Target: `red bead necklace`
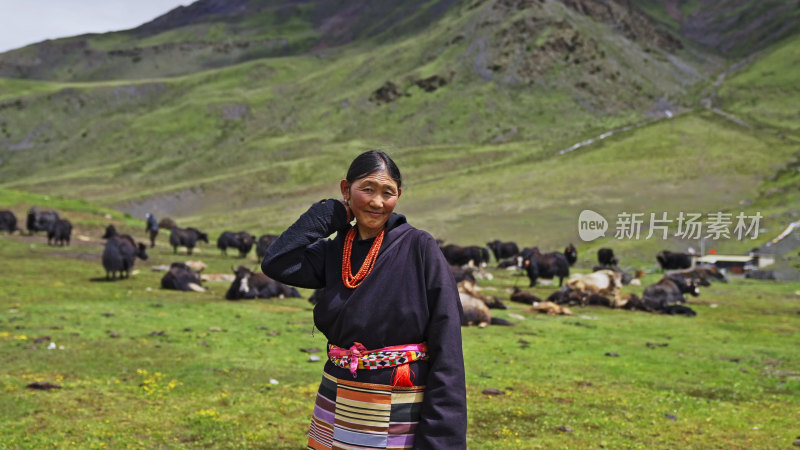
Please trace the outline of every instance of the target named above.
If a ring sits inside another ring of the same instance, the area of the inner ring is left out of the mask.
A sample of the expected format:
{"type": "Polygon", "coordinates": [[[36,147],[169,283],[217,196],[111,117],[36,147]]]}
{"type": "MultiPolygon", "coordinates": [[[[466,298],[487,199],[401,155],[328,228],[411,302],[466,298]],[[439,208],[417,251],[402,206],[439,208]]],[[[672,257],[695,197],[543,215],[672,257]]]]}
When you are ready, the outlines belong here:
{"type": "Polygon", "coordinates": [[[351,255],[353,243],[356,233],[356,228],[351,228],[345,238],[343,253],[342,272],[342,279],[345,286],[351,289],[355,289],[372,270],[378,255],[383,239],[385,232],[385,228],[381,230],[375,239],[358,273],[352,276],[351,261],[351,255]]]}

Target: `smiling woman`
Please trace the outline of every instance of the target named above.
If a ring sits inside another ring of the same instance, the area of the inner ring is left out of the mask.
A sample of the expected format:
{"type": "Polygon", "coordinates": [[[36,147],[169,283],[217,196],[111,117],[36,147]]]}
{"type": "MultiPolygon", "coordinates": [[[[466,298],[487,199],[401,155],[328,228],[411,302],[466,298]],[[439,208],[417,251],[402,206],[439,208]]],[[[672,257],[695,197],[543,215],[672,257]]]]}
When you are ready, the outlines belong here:
{"type": "Polygon", "coordinates": [[[314,409],[308,440],[309,448],[322,449],[345,447],[394,448],[466,448],[466,396],[460,326],[462,309],[454,279],[440,249],[431,235],[408,224],[404,216],[393,212],[402,192],[400,170],[386,153],[375,150],[356,156],[340,186],[342,200],[329,199],[314,204],[268,248],[262,267],[264,273],[279,281],[304,288],[324,288],[324,295],[314,308],[314,323],[328,339],[328,356],[314,409]],[[336,238],[324,239],[335,232],[336,238]]]}

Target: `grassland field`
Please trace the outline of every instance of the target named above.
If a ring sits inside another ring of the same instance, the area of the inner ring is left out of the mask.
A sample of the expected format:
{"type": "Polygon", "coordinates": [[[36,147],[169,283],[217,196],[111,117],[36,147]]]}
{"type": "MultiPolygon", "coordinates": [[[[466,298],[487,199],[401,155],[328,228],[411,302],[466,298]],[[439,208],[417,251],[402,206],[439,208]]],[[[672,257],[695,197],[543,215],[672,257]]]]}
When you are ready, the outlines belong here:
{"type": "MultiPolygon", "coordinates": [[[[44,236],[0,235],[0,360],[0,448],[302,448],[322,365],[300,349],[325,347],[324,335],[312,332],[312,306],[304,298],[230,302],[223,299],[228,283],[207,282],[208,293],[169,292],[159,288],[161,273],[150,271],[150,266],[189,259],[183,252],[174,255],[163,232],[147,261],[136,261],[138,271],[128,280],[105,282],[100,260],[103,227],[109,222],[143,240],[142,221],[81,201],[5,191],[22,203],[36,199],[68,211],[77,227],[70,247],[49,247],[44,236]],[[25,388],[34,381],[58,383],[62,388],[42,392],[25,388]]],[[[800,343],[800,284],[736,279],[706,288],[688,304],[698,312],[694,319],[594,307],[574,308],[574,316],[540,316],[508,300],[512,286],[527,286],[527,279],[505,270],[488,270],[495,278],[479,282],[485,293],[505,300],[510,309],[494,311],[516,325],[462,328],[469,402],[469,440],[471,448],[787,448],[800,434],[800,362],[795,354],[800,343]],[[483,395],[485,388],[499,389],[503,395],[483,395]]],[[[211,242],[191,257],[207,263],[206,273],[230,273],[231,265],[258,265],[253,254],[247,260],[222,256],[211,242]]],[[[543,285],[530,290],[544,298],[557,288],[543,285]]],[[[657,281],[661,275],[653,272],[643,279],[644,285],[657,281]]],[[[588,272],[590,263],[580,259],[575,271],[588,272]]],[[[642,287],[626,286],[625,291],[641,294],[642,287]]]]}
{"type": "MultiPolygon", "coordinates": [[[[680,82],[662,54],[650,54],[550,1],[543,17],[571,20],[570,29],[547,28],[533,38],[541,45],[575,33],[597,37],[600,47],[585,55],[602,69],[590,76],[576,62],[555,62],[496,37],[520,18],[498,11],[496,34],[472,13],[445,16],[434,31],[382,43],[356,43],[337,51],[267,58],[170,77],[171,68],[153,66],[172,57],[131,63],[133,79],[89,82],[0,80],[0,157],[0,209],[11,209],[21,221],[31,205],[56,210],[76,226],[70,247],[49,247],[43,235],[0,235],[0,448],[302,448],[322,367],[300,349],[325,348],[325,337],[312,331],[312,307],[305,298],[230,302],[223,299],[228,283],[206,282],[206,294],[164,291],[152,266],[198,258],[208,266],[204,273],[227,273],[239,263],[257,268],[258,260],[221,256],[213,244],[222,230],[280,233],[313,201],[332,196],[351,156],[371,147],[388,149],[404,172],[404,194],[397,208],[413,224],[448,242],[480,245],[497,238],[557,251],[572,240],[580,255],[574,271],[589,272],[598,248],[612,246],[625,268],[645,268],[644,287],[660,279],[653,256],[660,249],[700,248],[697,239],[579,241],[576,228],[579,211],[590,208],[611,219],[621,212],[762,213],[759,239],[711,242],[719,252],[744,253],[775,236],[799,217],[800,186],[797,76],[800,36],[784,39],[713,87],[710,74],[733,62],[688,48],[678,55],[691,65],[709,65],[680,82]],[[107,223],[144,241],[144,211],[208,231],[211,240],[192,255],[173,254],[164,231],[130,279],[106,283],[100,257],[107,223]],[[550,66],[525,86],[473,71],[473,64],[502,63],[503,51],[550,66]],[[647,120],[650,104],[663,101],[677,114],[559,156],[558,150],[613,129],[647,120]],[[387,80],[397,82],[403,95],[390,104],[374,104],[368,97],[387,80]],[[432,75],[447,75],[449,84],[426,93],[413,82],[432,75]],[[714,106],[743,120],[745,126],[697,105],[713,90],[714,106]],[[35,381],[59,383],[60,389],[42,391],[25,388],[35,381]],[[472,46],[488,39],[493,47],[472,46]]],[[[735,278],[706,288],[689,302],[697,317],[675,317],[594,307],[574,308],[574,316],[541,316],[507,300],[513,286],[527,287],[527,278],[506,270],[488,269],[494,278],[478,282],[486,294],[500,297],[510,308],[494,312],[514,326],[462,327],[468,391],[470,448],[790,448],[800,435],[800,284],[735,278]],[[484,395],[486,388],[498,388],[502,395],[484,395]]],[[[122,46],[127,36],[114,33],[90,39],[98,48],[122,46]]],[[[216,41],[222,28],[205,25],[182,31],[216,41]]],[[[679,25],[650,3],[648,7],[661,23],[676,30],[679,25]]],[[[287,21],[302,46],[308,29],[287,21]]],[[[543,285],[529,290],[544,299],[557,287],[543,285]]],[[[163,33],[145,43],[162,44],[181,37],[163,33]]],[[[701,6],[694,0],[683,5],[685,15],[701,6]]],[[[800,269],[796,250],[785,256],[800,269]]],[[[623,293],[641,293],[642,287],[626,286],[623,293]]]]}

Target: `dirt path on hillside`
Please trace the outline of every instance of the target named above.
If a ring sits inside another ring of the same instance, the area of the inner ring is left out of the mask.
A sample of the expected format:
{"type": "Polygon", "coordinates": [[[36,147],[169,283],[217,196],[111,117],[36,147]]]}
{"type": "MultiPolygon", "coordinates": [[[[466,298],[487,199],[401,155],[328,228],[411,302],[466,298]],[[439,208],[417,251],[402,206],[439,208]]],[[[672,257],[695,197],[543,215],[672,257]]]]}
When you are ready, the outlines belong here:
{"type": "MultiPolygon", "coordinates": [[[[757,52],[733,64],[727,69],[718,75],[715,81],[707,88],[703,91],[703,97],[700,101],[701,106],[710,111],[740,126],[747,128],[754,128],[754,126],[741,118],[723,110],[716,106],[717,94],[719,89],[722,85],[728,75],[740,69],[760,56],[764,52],[757,52]]],[[[655,119],[641,122],[636,124],[609,130],[597,136],[575,144],[569,147],[559,150],[557,154],[562,155],[593,144],[597,142],[619,133],[635,129],[661,121],[671,119],[674,117],[694,110],[682,112],[674,112],[670,110],[664,110],[664,115],[655,119]]]]}

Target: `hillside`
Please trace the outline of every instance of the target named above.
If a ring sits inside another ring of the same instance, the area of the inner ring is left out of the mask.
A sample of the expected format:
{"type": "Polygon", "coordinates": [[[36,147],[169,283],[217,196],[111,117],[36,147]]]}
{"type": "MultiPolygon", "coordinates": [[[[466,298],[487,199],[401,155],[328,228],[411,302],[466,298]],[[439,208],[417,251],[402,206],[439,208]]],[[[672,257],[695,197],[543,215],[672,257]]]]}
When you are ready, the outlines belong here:
{"type": "MultiPolygon", "coordinates": [[[[0,187],[78,197],[141,216],[147,211],[220,230],[236,225],[257,232],[280,231],[314,200],[336,194],[335,186],[355,153],[374,146],[389,150],[403,169],[408,186],[399,210],[411,216],[413,223],[449,240],[481,243],[496,236],[557,246],[576,238],[577,214],[586,207],[613,216],[626,209],[655,212],[731,210],[756,203],[759,188],[798,151],[794,108],[797,39],[782,40],[752,57],[751,63],[716,86],[715,104],[759,125],[748,128],[701,108],[698,101],[727,64],[725,58],[681,35],[679,23],[652,1],[635,8],[631,2],[547,1],[403,2],[387,13],[376,2],[348,3],[353,9],[329,2],[198,2],[130,31],[73,39],[104,40],[115,49],[157,41],[185,42],[188,30],[225,24],[227,37],[279,30],[298,44],[289,51],[206,71],[192,61],[161,55],[179,71],[130,71],[129,66],[157,61],[148,56],[135,63],[102,63],[108,80],[77,83],[65,80],[98,79],[83,67],[91,57],[52,65],[39,76],[59,81],[0,79],[0,187]],[[558,152],[576,143],[631,124],[645,124],[562,156],[558,152]],[[373,15],[408,18],[370,30],[373,15]],[[746,74],[766,64],[781,74],[767,79],[746,74]],[[278,28],[241,25],[270,16],[278,28]],[[763,85],[766,95],[755,96],[749,86],[763,85]]],[[[680,4],[688,17],[713,7],[707,2],[680,4]]],[[[636,243],[643,248],[665,244],[652,241],[636,243]]],[[[754,1],[736,7],[757,8],[754,1]]],[[[35,45],[19,51],[39,51],[35,45]]]]}

